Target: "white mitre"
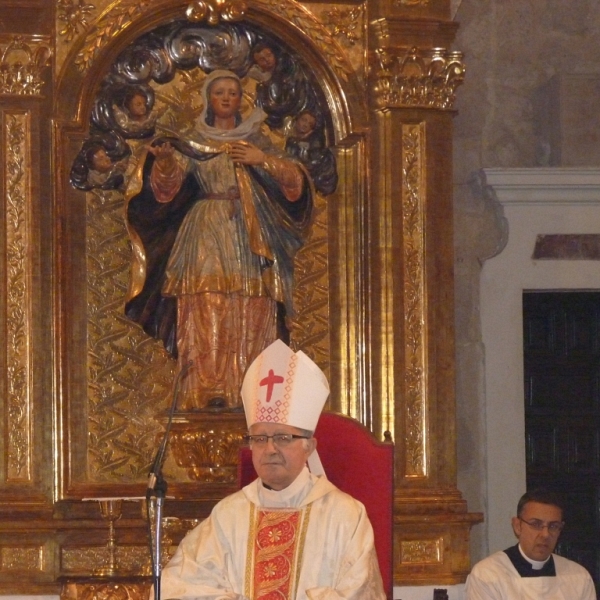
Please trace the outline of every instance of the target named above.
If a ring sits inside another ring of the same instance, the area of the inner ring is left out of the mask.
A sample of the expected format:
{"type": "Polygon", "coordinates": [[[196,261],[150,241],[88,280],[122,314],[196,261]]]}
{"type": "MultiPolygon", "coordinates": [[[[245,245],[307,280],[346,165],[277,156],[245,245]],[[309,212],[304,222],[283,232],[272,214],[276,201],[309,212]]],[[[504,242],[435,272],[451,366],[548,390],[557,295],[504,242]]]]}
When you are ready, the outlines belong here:
{"type": "MultiPolygon", "coordinates": [[[[254,424],[262,422],[283,424],[314,432],[324,405],[329,395],[329,387],[327,379],[319,367],[303,351],[293,352],[282,340],[276,340],[255,359],[248,369],[244,377],[241,392],[248,428],[254,424]]],[[[316,474],[322,474],[323,470],[315,450],[308,461],[311,471],[316,474]]]]}

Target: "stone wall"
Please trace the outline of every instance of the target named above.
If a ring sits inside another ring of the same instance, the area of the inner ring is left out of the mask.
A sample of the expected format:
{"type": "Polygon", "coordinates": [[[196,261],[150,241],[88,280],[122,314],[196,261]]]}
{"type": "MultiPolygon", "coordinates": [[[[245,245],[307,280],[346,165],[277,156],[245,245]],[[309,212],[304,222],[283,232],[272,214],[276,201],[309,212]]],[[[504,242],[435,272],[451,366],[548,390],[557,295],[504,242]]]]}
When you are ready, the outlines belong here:
{"type": "MultiPolygon", "coordinates": [[[[589,106],[600,108],[600,67],[595,50],[600,33],[600,4],[595,0],[462,0],[457,6],[455,18],[460,24],[455,48],[464,52],[467,71],[465,83],[458,91],[454,144],[456,284],[458,444],[459,488],[465,496],[471,511],[486,511],[486,498],[495,491],[488,490],[485,470],[484,381],[483,371],[485,354],[481,336],[479,277],[482,263],[502,250],[507,236],[501,209],[494,200],[479,194],[477,170],[488,167],[498,167],[575,166],[596,166],[600,164],[600,143],[594,144],[597,120],[593,112],[582,110],[581,98],[585,97],[589,106]],[[584,139],[589,151],[580,151],[584,139]]],[[[472,539],[472,560],[478,560],[488,552],[485,524],[474,527],[472,539]]]]}

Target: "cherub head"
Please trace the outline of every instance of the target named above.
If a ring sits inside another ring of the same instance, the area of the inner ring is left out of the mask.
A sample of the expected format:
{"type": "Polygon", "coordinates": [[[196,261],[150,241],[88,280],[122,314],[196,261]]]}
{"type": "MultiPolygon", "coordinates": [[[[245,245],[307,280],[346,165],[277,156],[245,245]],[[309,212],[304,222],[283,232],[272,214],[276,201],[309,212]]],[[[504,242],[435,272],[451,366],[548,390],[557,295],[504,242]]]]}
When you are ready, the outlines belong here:
{"type": "Polygon", "coordinates": [[[313,132],[317,124],[317,117],[309,110],[302,110],[296,117],[294,121],[294,137],[301,139],[307,139],[313,132]]]}
{"type": "Polygon", "coordinates": [[[113,168],[113,161],[108,155],[104,147],[97,144],[90,147],[86,152],[86,162],[89,168],[101,173],[107,173],[113,168]]]}
{"type": "Polygon", "coordinates": [[[277,58],[272,48],[268,45],[260,41],[252,50],[252,56],[254,61],[260,69],[261,71],[270,73],[274,70],[277,64],[277,58]]]}
{"type": "Polygon", "coordinates": [[[126,94],[123,102],[123,106],[130,118],[134,121],[141,121],[146,118],[148,111],[148,105],[146,96],[138,90],[132,90],[126,94]]]}

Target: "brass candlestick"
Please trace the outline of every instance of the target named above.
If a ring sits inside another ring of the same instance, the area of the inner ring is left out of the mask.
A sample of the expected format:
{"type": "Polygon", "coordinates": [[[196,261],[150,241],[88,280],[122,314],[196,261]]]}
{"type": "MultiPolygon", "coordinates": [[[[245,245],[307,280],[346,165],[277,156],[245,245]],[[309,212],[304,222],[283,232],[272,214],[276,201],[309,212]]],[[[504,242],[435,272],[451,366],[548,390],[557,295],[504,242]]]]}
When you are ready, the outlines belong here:
{"type": "Polygon", "coordinates": [[[121,516],[122,503],[122,499],[100,499],[99,502],[101,514],[104,519],[108,520],[109,526],[108,540],[107,544],[108,554],[108,563],[104,566],[95,570],[94,574],[99,576],[106,577],[115,576],[117,572],[116,561],[116,546],[115,523],[121,516]]]}

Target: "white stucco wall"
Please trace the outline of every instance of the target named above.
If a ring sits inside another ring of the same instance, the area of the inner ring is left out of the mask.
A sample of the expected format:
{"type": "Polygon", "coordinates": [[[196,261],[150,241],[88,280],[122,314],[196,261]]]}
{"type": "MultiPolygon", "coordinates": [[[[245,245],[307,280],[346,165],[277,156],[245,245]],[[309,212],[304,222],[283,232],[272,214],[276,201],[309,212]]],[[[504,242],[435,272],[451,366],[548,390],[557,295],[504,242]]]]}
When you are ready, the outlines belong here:
{"type": "Polygon", "coordinates": [[[537,234],[600,234],[600,169],[535,169],[484,169],[485,179],[503,208],[508,225],[508,243],[501,253],[485,262],[481,277],[481,310],[482,334],[485,351],[485,423],[487,476],[485,510],[488,546],[488,553],[505,548],[515,542],[508,520],[514,515],[518,499],[525,490],[525,448],[522,314],[522,294],[524,290],[600,290],[600,261],[582,260],[532,260],[537,234]]]}

